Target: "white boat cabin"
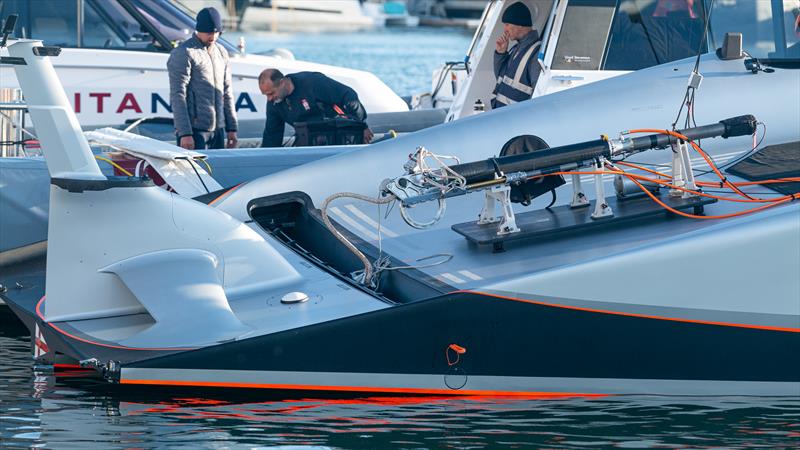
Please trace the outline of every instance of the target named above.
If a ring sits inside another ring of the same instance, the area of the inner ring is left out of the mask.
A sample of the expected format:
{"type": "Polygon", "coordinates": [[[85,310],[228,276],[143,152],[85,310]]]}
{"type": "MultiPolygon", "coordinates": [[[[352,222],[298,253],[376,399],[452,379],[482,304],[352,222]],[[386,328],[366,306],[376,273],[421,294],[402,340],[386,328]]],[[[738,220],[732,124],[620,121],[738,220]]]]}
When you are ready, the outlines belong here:
{"type": "Polygon", "coordinates": [[[434,74],[431,98],[417,102],[440,108],[449,108],[448,122],[473,113],[475,103],[480,99],[488,111],[496,77],[493,72],[493,57],[496,39],[503,33],[502,13],[510,4],[523,1],[536,17],[534,26],[543,38],[538,60],[543,69],[534,89],[533,98],[633,71],[697,55],[698,49],[703,53],[719,48],[726,32],[742,32],[744,49],[755,57],[781,56],[799,39],[796,30],[800,13],[800,0],[716,0],[707,38],[703,39],[709,0],[491,0],[486,8],[464,62],[447,64],[434,74]],[[774,43],[773,21],[771,11],[774,2],[784,13],[782,20],[776,20],[784,31],[782,40],[787,46],[783,49],[776,49],[774,43]]]}

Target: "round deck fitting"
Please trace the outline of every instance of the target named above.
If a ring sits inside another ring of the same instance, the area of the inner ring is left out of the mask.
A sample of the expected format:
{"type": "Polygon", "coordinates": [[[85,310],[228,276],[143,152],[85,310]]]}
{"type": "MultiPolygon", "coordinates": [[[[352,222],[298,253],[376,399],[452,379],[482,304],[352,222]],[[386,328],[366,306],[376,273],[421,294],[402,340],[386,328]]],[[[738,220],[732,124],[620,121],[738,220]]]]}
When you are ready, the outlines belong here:
{"type": "Polygon", "coordinates": [[[291,292],[281,297],[281,302],[285,304],[291,304],[302,303],[308,301],[309,299],[308,295],[302,292],[291,292]]]}

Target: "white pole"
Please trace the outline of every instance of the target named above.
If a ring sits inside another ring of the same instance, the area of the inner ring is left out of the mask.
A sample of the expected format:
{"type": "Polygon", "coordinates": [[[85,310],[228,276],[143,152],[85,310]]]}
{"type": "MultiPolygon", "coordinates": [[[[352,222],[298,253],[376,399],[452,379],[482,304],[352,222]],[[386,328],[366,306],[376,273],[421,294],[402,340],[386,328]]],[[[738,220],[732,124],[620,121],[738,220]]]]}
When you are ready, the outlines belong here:
{"type": "Polygon", "coordinates": [[[76,116],[64,92],[63,87],[53,67],[49,56],[36,56],[33,48],[42,47],[41,41],[19,40],[7,47],[11,56],[24,59],[26,64],[13,65],[22,90],[42,148],[51,177],[77,179],[105,179],[83,134],[76,116]]]}

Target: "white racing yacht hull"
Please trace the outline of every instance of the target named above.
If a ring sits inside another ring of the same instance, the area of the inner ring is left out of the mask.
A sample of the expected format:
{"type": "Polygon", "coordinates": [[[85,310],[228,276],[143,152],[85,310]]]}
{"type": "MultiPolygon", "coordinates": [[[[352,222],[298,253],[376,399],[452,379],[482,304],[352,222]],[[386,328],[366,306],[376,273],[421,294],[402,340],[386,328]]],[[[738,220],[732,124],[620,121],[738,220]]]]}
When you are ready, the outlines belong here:
{"type": "MultiPolygon", "coordinates": [[[[434,224],[411,229],[408,214],[421,220],[436,213],[423,202],[403,215],[359,201],[391,191],[416,145],[460,158],[451,169],[495,165],[489,180],[502,183],[507,158],[493,158],[506,141],[521,134],[535,134],[550,145],[547,156],[572,155],[601,147],[608,158],[646,142],[645,149],[661,149],[658,132],[638,138],[596,138],[604,132],[668,126],[695,61],[685,60],[542,98],[537,105],[519,104],[289,169],[232,188],[205,203],[170,194],[139,179],[102,176],[85,143],[63,93],[33,91],[28,97],[34,121],[62,123],[41,139],[52,179],[47,272],[28,271],[24,287],[2,296],[32,331],[35,357],[43,364],[65,357],[119,384],[460,395],[596,395],[600,394],[797,395],[800,384],[800,316],[800,259],[800,209],[797,190],[755,210],[748,203],[660,193],[652,197],[682,210],[668,214],[646,196],[625,200],[602,194],[612,180],[593,173],[583,177],[598,180],[588,208],[570,208],[568,194],[580,178],[571,179],[552,208],[513,205],[520,231],[502,234],[495,224],[477,226],[475,217],[487,200],[484,194],[447,196],[434,224]],[[374,265],[377,278],[369,278],[353,248],[374,265]],[[324,223],[332,217],[336,234],[324,223]]],[[[787,148],[800,142],[800,113],[789,100],[800,98],[799,67],[789,60],[753,74],[741,59],[724,61],[706,54],[699,64],[705,75],[697,121],[705,125],[681,132],[725,128],[703,138],[703,149],[720,161],[750,151],[757,120],[769,125],[764,148],[787,148]]],[[[12,44],[10,52],[28,63],[14,67],[32,85],[58,85],[47,58],[32,55],[39,43],[22,41],[12,44]],[[49,84],[34,84],[41,75],[49,84]]],[[[673,151],[644,150],[629,161],[663,170],[673,151]]],[[[726,184],[687,156],[681,163],[702,182],[726,184]]],[[[752,197],[764,196],[768,185],[740,185],[752,197]]],[[[742,183],[742,177],[726,171],[726,181],[742,183]]]]}

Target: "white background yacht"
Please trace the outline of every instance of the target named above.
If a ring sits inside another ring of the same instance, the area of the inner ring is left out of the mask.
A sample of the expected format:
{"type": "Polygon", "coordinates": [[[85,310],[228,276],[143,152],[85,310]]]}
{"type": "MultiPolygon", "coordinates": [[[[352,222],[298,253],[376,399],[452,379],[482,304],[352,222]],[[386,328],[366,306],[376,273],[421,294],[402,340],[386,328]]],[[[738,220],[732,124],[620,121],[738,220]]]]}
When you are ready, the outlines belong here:
{"type": "MultiPolygon", "coordinates": [[[[721,46],[721,38],[728,31],[743,32],[743,46],[751,52],[766,50],[773,37],[771,2],[763,0],[732,0],[716,2],[713,22],[706,40],[701,47],[707,2],[682,3],[656,0],[490,0],[487,5],[465,58],[466,63],[448,63],[434,73],[430,96],[418,96],[412,107],[450,108],[447,121],[473,114],[473,106],[479,98],[489,110],[491,94],[495,84],[493,57],[496,39],[503,33],[502,13],[510,4],[521,1],[529,7],[536,19],[534,25],[543,38],[538,58],[542,70],[533,94],[534,98],[642,69],[696,55],[698,49],[704,52],[721,46]]],[[[793,30],[796,16],[792,11],[800,11],[800,1],[784,0],[780,6],[784,13],[782,26],[787,30],[793,30]]],[[[786,33],[789,46],[798,39],[794,33],[786,33]]]]}
{"type": "MultiPolygon", "coordinates": [[[[0,2],[0,16],[20,14],[15,35],[44,40],[45,45],[57,45],[65,50],[55,63],[56,70],[82,126],[87,129],[118,124],[146,117],[171,117],[166,61],[173,46],[192,35],[195,21],[187,11],[168,0],[37,0],[36,2],[22,1],[0,2]]],[[[257,121],[263,124],[266,102],[257,87],[257,77],[264,68],[273,67],[288,73],[300,71],[319,71],[354,88],[369,113],[408,111],[407,104],[375,75],[367,72],[295,60],[291,57],[244,55],[233,45],[221,40],[232,56],[233,85],[240,122],[257,121]]],[[[0,72],[0,88],[18,88],[16,77],[11,68],[1,67],[0,72]]]]}

